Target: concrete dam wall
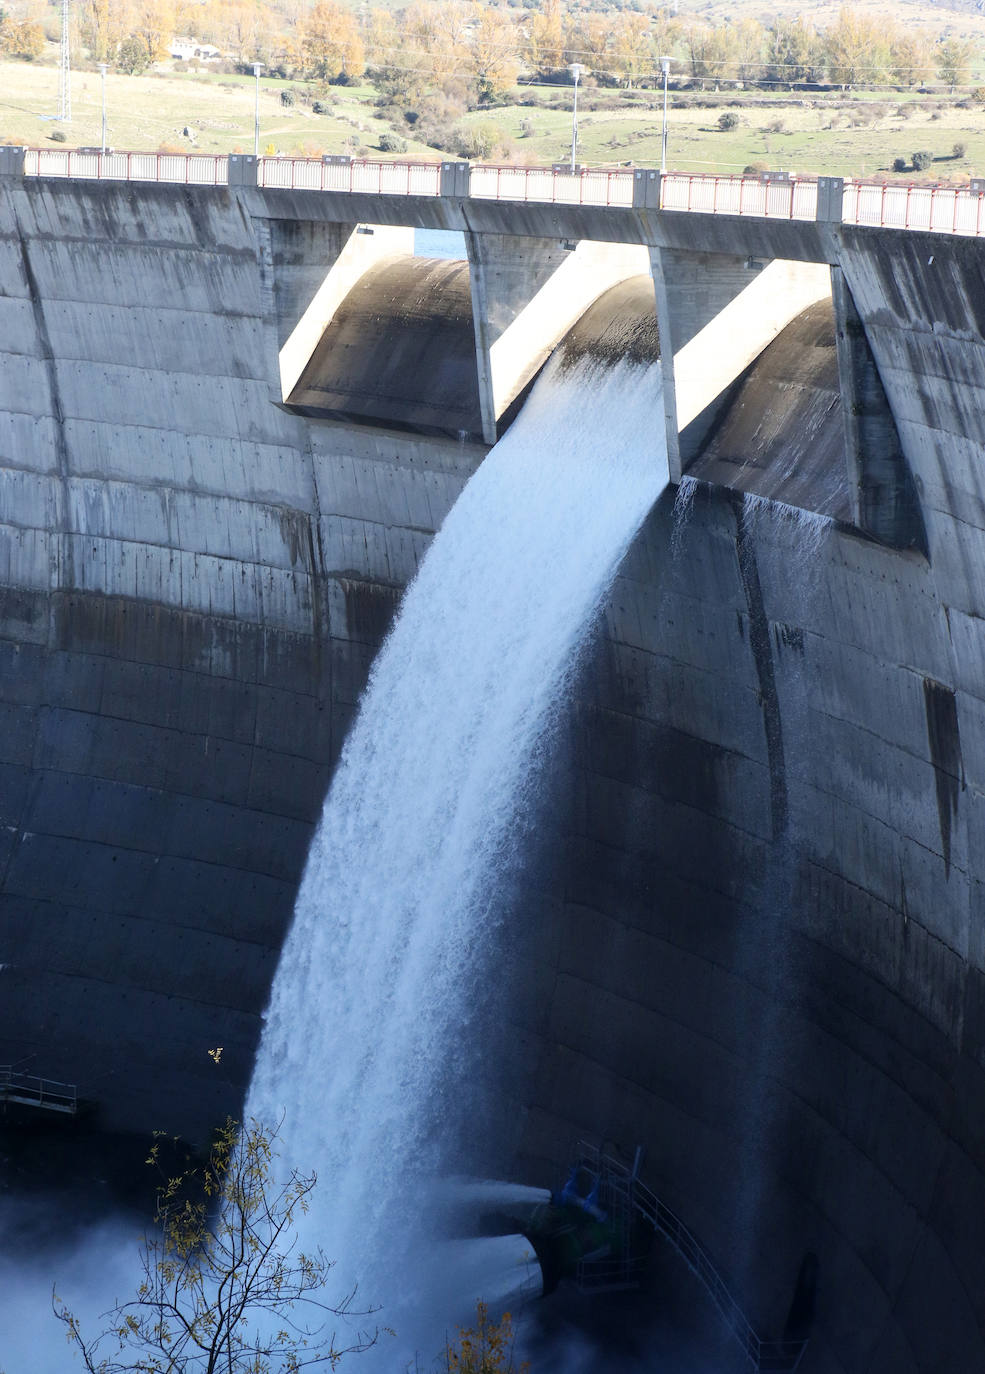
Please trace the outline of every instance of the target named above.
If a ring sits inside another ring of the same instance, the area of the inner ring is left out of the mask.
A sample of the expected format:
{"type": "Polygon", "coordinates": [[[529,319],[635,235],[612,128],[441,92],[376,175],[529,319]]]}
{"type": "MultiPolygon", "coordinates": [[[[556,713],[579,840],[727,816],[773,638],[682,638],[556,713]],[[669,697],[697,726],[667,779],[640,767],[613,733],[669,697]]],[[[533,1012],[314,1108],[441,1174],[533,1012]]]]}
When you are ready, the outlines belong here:
{"type": "MultiPolygon", "coordinates": [[[[645,1177],[715,1254],[762,1329],[781,1330],[802,1254],[820,1257],[817,1322],[803,1368],[828,1374],[973,1374],[985,1357],[985,960],[982,821],[985,775],[985,507],[980,472],[985,375],[979,245],[839,227],[834,282],[855,311],[811,306],[734,382],[705,424],[681,497],[658,502],[623,567],[576,689],[545,812],[545,863],[518,916],[532,936],[528,981],[511,1004],[511,1029],[527,1066],[502,1106],[516,1173],[552,1184],[579,1134],[647,1149],[645,1177]]],[[[430,538],[486,450],[479,442],[401,430],[300,414],[284,402],[303,375],[284,355],[339,248],[326,227],[259,221],[236,191],[1,181],[0,186],[0,875],[0,1061],[76,1084],[108,1130],[168,1129],[195,1138],[242,1103],[267,992],[320,803],[376,648],[430,538]]],[[[615,285],[570,334],[571,351],[656,348],[645,285],[615,285]]],[[[338,417],[366,373],[355,357],[325,409],[338,417]]],[[[354,292],[337,328],[364,309],[354,292]]]]}

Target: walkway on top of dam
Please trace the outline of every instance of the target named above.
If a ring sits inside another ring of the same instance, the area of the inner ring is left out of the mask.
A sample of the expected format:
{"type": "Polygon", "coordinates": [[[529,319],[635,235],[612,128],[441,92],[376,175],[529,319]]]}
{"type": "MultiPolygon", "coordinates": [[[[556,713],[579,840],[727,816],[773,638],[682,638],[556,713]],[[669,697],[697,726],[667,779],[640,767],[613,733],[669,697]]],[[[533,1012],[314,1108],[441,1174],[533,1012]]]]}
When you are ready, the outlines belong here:
{"type": "MultiPolygon", "coordinates": [[[[653,241],[650,235],[628,229],[626,218],[639,211],[684,212],[696,218],[727,217],[734,236],[736,218],[785,228],[789,256],[825,259],[824,247],[794,232],[821,223],[975,236],[985,234],[985,181],[973,181],[965,188],[872,183],[832,177],[800,178],[782,173],[767,173],[753,177],[659,172],[653,169],[558,168],[357,160],[342,156],[304,158],[209,154],[171,154],[65,149],[8,149],[3,152],[21,156],[23,173],[30,177],[255,188],[263,192],[320,192],[326,203],[317,217],[374,219],[363,199],[369,197],[379,206],[376,222],[523,235],[548,233],[617,241],[653,241]],[[509,215],[489,213],[498,207],[509,207],[509,215]],[[801,252],[790,249],[800,239],[801,252]]],[[[681,236],[681,246],[696,247],[693,223],[681,236]]],[[[668,244],[680,237],[664,222],[668,244]]]]}

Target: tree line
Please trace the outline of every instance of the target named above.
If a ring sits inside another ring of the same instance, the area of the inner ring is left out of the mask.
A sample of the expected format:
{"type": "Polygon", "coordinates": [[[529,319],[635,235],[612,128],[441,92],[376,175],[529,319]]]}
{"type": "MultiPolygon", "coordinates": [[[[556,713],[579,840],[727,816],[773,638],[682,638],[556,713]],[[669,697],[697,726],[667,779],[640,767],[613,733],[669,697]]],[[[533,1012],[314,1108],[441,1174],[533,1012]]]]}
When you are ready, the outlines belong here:
{"type": "MultiPolygon", "coordinates": [[[[672,84],[729,85],[788,88],[806,85],[917,87],[937,80],[952,89],[970,82],[980,49],[972,40],[905,28],[891,21],[871,19],[846,5],[824,29],[801,17],[764,24],[748,16],[715,24],[675,17],[664,7],[609,10],[565,12],[563,0],[515,0],[485,5],[478,0],[418,0],[397,11],[361,4],[359,9],[331,0],[75,0],[76,40],[92,60],[114,62],[129,71],[166,58],[177,34],[216,46],[235,63],[262,61],[270,73],[293,79],[336,80],[368,79],[396,101],[413,104],[423,93],[468,91],[470,105],[501,99],[519,80],[567,80],[570,64],[581,63],[586,83],[630,87],[659,85],[662,57],[670,57],[672,84]]],[[[35,59],[58,34],[59,0],[23,0],[0,9],[0,52],[35,59]]]]}

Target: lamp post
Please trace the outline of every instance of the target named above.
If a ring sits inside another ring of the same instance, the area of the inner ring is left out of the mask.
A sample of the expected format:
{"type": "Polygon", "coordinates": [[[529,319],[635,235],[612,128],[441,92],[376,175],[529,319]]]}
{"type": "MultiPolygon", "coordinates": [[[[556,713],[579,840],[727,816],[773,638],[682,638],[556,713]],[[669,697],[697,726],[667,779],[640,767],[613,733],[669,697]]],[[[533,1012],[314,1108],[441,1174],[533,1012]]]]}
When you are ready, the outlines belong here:
{"type": "Polygon", "coordinates": [[[105,155],[107,148],[107,126],[106,103],[106,76],[108,63],[101,61],[98,65],[101,75],[101,152],[105,155]]]}
{"type": "Polygon", "coordinates": [[[669,73],[672,59],[668,56],[661,56],[659,60],[663,76],[663,112],[660,173],[666,172],[667,139],[668,89],[669,73]]]}
{"type": "Polygon", "coordinates": [[[574,175],[576,168],[578,131],[577,122],[578,87],[580,77],[585,69],[581,63],[574,63],[569,65],[568,69],[573,79],[574,85],[573,115],[572,126],[572,140],[570,166],[571,173],[574,175]]]}
{"type": "Polygon", "coordinates": [[[254,62],[252,66],[255,79],[255,157],[259,160],[260,152],[260,73],[264,65],[262,62],[254,62]]]}

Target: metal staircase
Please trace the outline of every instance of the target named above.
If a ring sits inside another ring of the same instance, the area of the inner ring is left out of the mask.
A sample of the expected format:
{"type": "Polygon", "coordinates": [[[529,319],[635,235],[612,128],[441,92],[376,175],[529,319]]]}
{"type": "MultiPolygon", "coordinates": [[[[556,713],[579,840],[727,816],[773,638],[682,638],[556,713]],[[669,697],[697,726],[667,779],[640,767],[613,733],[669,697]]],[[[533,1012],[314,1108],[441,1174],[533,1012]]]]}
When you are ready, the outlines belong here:
{"type": "Polygon", "coordinates": [[[742,1349],[749,1366],[759,1374],[792,1374],[800,1365],[807,1346],[807,1340],[770,1340],[759,1336],[733,1296],[703,1246],[677,1215],[637,1178],[643,1151],[638,1148],[632,1169],[593,1146],[583,1142],[578,1145],[576,1165],[598,1180],[598,1201],[616,1224],[613,1229],[622,1239],[604,1255],[588,1255],[579,1262],[576,1282],[582,1292],[613,1291],[638,1287],[646,1259],[640,1239],[640,1223],[669,1242],[706,1289],[742,1349]]]}

